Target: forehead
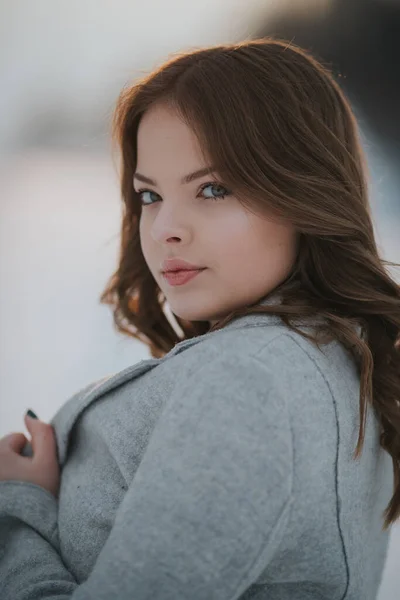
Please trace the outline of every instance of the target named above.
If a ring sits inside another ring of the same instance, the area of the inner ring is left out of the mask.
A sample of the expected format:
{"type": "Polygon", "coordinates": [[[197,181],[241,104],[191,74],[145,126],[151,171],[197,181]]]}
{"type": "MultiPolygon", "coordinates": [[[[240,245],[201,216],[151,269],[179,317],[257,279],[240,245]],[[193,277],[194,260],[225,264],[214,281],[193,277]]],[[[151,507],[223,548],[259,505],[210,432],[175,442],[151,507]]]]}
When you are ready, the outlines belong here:
{"type": "Polygon", "coordinates": [[[206,162],[195,134],[187,124],[171,108],[163,106],[154,106],[143,115],[138,128],[137,137],[137,171],[157,179],[157,172],[179,172],[183,175],[203,166],[206,162]]]}
{"type": "Polygon", "coordinates": [[[162,105],[157,105],[152,107],[143,115],[139,124],[137,136],[138,140],[138,144],[144,144],[148,139],[160,142],[160,144],[163,140],[172,142],[176,139],[191,141],[195,136],[191,130],[178,114],[178,113],[168,106],[162,105]]]}

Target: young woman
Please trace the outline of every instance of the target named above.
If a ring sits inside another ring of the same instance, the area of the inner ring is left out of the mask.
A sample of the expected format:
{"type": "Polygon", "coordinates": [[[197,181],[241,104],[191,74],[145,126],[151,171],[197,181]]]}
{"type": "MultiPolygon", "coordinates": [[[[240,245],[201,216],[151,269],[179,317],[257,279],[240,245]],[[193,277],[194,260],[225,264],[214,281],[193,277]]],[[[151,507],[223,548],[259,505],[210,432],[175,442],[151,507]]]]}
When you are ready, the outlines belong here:
{"type": "Polygon", "coordinates": [[[59,409],[51,424],[25,420],[32,437],[31,453],[22,450],[27,438],[20,433],[1,440],[0,499],[0,576],[3,600],[70,598],[74,600],[152,600],[317,599],[366,600],[376,598],[387,551],[389,528],[400,516],[399,454],[400,450],[400,288],[388,273],[376,246],[369,206],[366,167],[352,110],[328,69],[300,48],[283,41],[263,39],[200,49],[173,56],[161,67],[121,93],[115,114],[114,132],[121,151],[123,212],[120,262],[101,299],[114,306],[115,326],[149,345],[153,357],[84,388],[59,409]]]}

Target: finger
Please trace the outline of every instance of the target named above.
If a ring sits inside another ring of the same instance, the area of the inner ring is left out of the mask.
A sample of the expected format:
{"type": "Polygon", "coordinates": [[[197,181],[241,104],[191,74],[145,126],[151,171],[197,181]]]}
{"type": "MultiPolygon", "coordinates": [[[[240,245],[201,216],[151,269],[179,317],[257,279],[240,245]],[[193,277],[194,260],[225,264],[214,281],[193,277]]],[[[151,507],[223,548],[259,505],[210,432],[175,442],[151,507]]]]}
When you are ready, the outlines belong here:
{"type": "Polygon", "coordinates": [[[7,438],[7,444],[9,448],[13,451],[19,454],[22,450],[27,442],[28,441],[26,437],[23,433],[12,433],[14,434],[10,434],[7,438]]]}
{"type": "Polygon", "coordinates": [[[53,428],[51,425],[37,419],[33,419],[25,415],[25,422],[28,430],[31,435],[31,442],[33,453],[33,458],[34,462],[52,462],[56,456],[56,441],[53,428]]]}

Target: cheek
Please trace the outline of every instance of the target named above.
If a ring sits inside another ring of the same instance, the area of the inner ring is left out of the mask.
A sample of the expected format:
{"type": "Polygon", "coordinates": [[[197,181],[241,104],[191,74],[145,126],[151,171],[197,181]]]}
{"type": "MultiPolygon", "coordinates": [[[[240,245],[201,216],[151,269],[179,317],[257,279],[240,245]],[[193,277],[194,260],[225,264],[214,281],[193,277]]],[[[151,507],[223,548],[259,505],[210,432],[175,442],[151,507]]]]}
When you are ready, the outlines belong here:
{"type": "Polygon", "coordinates": [[[144,228],[142,220],[140,220],[139,225],[139,233],[140,243],[142,250],[143,254],[144,252],[144,251],[146,243],[146,237],[144,228]]]}
{"type": "Polygon", "coordinates": [[[241,216],[240,218],[228,219],[219,225],[216,229],[209,230],[210,240],[209,248],[214,250],[215,261],[225,272],[230,277],[238,276],[239,273],[243,274],[248,271],[249,264],[253,264],[260,252],[260,240],[256,240],[256,233],[246,217],[241,216]]]}
{"type": "Polygon", "coordinates": [[[279,278],[287,276],[292,267],[296,257],[296,239],[295,234],[284,227],[276,226],[264,234],[264,241],[258,254],[265,257],[265,262],[271,274],[279,278]]]}
{"type": "Polygon", "coordinates": [[[150,215],[144,211],[141,215],[139,219],[139,232],[141,243],[145,245],[149,245],[151,229],[151,222],[150,215]]]}
{"type": "Polygon", "coordinates": [[[284,273],[291,267],[296,255],[296,237],[294,231],[288,226],[275,223],[270,221],[266,221],[258,217],[250,218],[248,226],[243,236],[239,238],[238,249],[239,260],[247,265],[247,269],[252,264],[252,270],[264,273],[266,266],[269,272],[284,273]]]}
{"type": "Polygon", "coordinates": [[[139,231],[140,243],[143,255],[147,263],[150,257],[151,253],[151,243],[149,227],[145,219],[141,219],[139,223],[139,231]]]}

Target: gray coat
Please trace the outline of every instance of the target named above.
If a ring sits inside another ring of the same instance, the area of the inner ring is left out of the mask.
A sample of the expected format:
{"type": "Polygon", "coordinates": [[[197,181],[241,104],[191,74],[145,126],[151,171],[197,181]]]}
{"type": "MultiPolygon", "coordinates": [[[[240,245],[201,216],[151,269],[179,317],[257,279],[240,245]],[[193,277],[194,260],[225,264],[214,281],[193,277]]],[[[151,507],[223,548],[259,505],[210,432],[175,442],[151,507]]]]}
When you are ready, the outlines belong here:
{"type": "Polygon", "coordinates": [[[364,450],[360,460],[353,460],[359,425],[359,379],[355,365],[346,350],[337,341],[319,349],[286,327],[277,317],[259,315],[238,318],[223,329],[179,343],[164,358],[144,360],[120,372],[85,387],[65,403],[52,420],[56,433],[62,478],[58,501],[41,487],[16,481],[0,482],[0,600],[250,600],[375,600],[385,561],[389,534],[382,531],[382,513],[393,492],[392,458],[379,447],[379,429],[375,411],[369,408],[364,450]]]}

